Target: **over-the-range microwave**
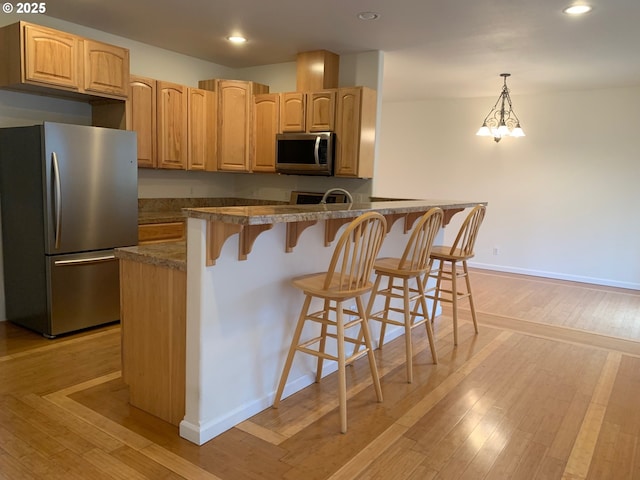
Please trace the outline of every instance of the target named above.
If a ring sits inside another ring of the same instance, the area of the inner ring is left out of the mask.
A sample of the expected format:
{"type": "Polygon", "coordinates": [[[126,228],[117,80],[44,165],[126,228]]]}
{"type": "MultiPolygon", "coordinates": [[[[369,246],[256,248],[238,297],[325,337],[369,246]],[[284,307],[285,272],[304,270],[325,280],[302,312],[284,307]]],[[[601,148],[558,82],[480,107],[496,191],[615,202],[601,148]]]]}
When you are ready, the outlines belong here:
{"type": "Polygon", "coordinates": [[[329,176],[333,175],[333,171],[335,144],[335,132],[318,132],[316,133],[285,133],[276,135],[276,169],[277,173],[307,175],[320,175],[329,176]]]}

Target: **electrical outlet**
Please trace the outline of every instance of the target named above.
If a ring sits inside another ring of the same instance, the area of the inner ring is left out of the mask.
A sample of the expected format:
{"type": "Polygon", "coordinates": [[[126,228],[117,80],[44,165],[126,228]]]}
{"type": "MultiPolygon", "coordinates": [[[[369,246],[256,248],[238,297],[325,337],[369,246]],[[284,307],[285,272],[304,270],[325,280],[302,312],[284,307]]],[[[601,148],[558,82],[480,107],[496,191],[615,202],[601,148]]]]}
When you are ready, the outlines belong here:
{"type": "Polygon", "coordinates": [[[500,255],[500,248],[501,247],[495,246],[493,248],[493,255],[495,256],[500,255]]]}

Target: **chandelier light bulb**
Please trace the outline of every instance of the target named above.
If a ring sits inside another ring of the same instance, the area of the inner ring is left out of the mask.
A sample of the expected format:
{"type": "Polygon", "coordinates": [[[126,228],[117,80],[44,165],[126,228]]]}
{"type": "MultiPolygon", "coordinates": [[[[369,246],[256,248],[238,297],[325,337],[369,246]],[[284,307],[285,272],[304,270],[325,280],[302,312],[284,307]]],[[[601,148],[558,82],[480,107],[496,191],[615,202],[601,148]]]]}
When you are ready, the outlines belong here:
{"type": "Polygon", "coordinates": [[[481,136],[491,136],[491,132],[489,128],[486,124],[483,124],[477,132],[476,135],[481,136]]]}
{"type": "Polygon", "coordinates": [[[524,131],[522,129],[519,124],[511,131],[511,136],[516,137],[524,137],[525,135],[524,131]]]}

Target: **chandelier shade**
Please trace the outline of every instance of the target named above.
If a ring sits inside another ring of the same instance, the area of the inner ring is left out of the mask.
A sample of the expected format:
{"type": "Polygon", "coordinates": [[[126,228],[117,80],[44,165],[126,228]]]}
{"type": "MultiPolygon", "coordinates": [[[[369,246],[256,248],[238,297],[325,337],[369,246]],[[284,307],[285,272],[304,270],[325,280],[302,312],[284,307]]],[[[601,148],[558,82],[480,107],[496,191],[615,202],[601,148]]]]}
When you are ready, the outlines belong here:
{"type": "Polygon", "coordinates": [[[513,109],[507,85],[507,78],[511,75],[508,73],[503,73],[499,75],[504,78],[504,83],[500,94],[496,102],[484,120],[476,135],[481,136],[493,136],[495,142],[499,142],[504,136],[521,137],[526,136],[520,125],[520,122],[513,109]]]}

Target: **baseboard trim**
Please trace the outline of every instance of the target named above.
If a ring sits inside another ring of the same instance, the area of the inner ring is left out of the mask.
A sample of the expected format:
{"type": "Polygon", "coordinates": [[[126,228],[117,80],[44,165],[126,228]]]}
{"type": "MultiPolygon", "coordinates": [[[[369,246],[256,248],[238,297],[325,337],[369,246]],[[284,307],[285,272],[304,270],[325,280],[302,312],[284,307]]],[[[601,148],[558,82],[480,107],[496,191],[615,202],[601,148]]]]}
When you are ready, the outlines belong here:
{"type": "Polygon", "coordinates": [[[630,282],[625,282],[609,279],[590,277],[553,272],[527,269],[516,267],[501,266],[490,264],[472,262],[468,262],[469,267],[481,269],[501,272],[518,274],[562,280],[605,286],[621,288],[633,290],[640,290],[640,283],[630,282]]]}

